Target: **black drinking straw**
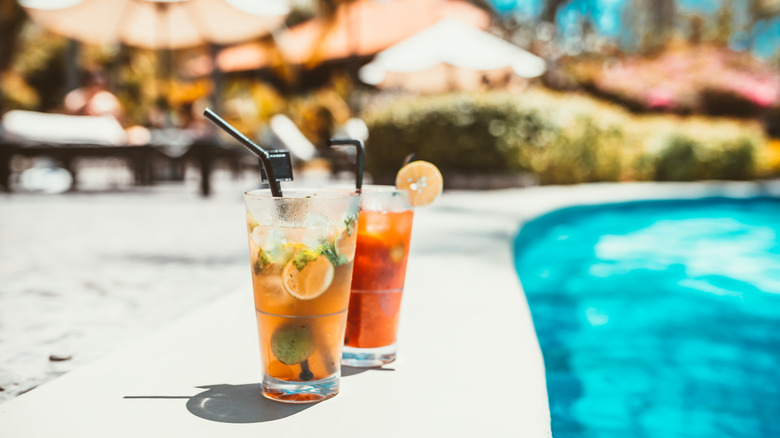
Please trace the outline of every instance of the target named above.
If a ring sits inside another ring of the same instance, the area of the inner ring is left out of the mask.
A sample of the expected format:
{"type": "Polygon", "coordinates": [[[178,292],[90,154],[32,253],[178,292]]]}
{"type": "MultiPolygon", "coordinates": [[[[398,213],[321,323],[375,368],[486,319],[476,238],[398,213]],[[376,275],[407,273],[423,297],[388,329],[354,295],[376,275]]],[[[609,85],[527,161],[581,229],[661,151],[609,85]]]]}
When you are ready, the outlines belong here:
{"type": "Polygon", "coordinates": [[[272,196],[279,197],[283,196],[279,182],[277,181],[273,167],[270,161],[270,157],[269,153],[251,141],[244,135],[207,107],[204,112],[204,116],[241,143],[251,152],[259,158],[266,173],[272,196]]]}
{"type": "Polygon", "coordinates": [[[356,150],[356,190],[359,194],[362,190],[363,174],[364,163],[365,147],[362,141],[358,139],[346,138],[332,138],[334,139],[329,139],[327,143],[329,147],[340,146],[354,146],[356,150]]]}

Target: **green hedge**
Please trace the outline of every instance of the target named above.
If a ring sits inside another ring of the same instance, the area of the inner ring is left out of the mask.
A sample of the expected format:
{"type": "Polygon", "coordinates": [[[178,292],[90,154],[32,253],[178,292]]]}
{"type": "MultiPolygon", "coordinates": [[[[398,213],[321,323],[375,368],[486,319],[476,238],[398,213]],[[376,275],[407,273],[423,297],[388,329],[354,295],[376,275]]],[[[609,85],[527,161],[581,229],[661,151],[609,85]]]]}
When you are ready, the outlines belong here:
{"type": "Polygon", "coordinates": [[[722,142],[709,143],[680,135],[675,135],[669,139],[668,145],[655,156],[655,179],[659,181],[685,181],[715,179],[738,180],[748,180],[756,177],[756,146],[747,138],[728,139],[722,142]]]}
{"type": "Polygon", "coordinates": [[[416,158],[433,162],[440,168],[445,176],[452,173],[518,172],[526,170],[521,155],[521,145],[544,144],[556,129],[547,118],[537,113],[520,111],[513,99],[498,97],[487,99],[466,95],[432,97],[425,99],[401,99],[365,116],[370,135],[366,144],[367,150],[366,169],[377,182],[391,182],[407,154],[415,153],[416,158]]]}
{"type": "Polygon", "coordinates": [[[376,106],[363,114],[371,135],[367,141],[366,169],[377,183],[391,183],[407,154],[415,153],[416,158],[433,162],[442,170],[446,184],[463,176],[529,174],[540,184],[563,184],[600,181],[647,180],[746,179],[755,177],[761,149],[766,142],[757,127],[736,122],[714,119],[687,120],[669,116],[635,116],[615,106],[582,96],[561,94],[540,90],[530,90],[521,94],[495,93],[445,95],[420,98],[399,97],[376,106]]]}

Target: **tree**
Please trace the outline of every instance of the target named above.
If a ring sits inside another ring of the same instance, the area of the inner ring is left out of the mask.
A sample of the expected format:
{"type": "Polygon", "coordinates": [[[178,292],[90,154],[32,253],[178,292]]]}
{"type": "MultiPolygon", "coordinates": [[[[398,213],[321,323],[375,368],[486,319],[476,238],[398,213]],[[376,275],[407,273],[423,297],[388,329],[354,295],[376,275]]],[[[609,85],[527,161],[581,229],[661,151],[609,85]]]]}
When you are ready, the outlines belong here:
{"type": "Polygon", "coordinates": [[[650,26],[645,36],[645,46],[646,50],[653,51],[663,46],[673,34],[675,26],[676,12],[676,0],[646,0],[650,20],[649,22],[650,26]]]}
{"type": "MultiPolygon", "coordinates": [[[[19,34],[26,19],[26,15],[16,0],[0,0],[0,79],[10,67],[15,54],[19,34]]],[[[7,96],[0,86],[0,114],[4,111],[6,104],[7,96]]]]}
{"type": "Polygon", "coordinates": [[[649,0],[649,4],[651,5],[652,23],[656,31],[665,33],[673,29],[676,15],[676,0],[649,0]]]}
{"type": "Polygon", "coordinates": [[[719,11],[717,18],[715,42],[720,45],[727,45],[734,30],[734,9],[733,0],[727,0],[722,5],[719,11]]]}
{"type": "Polygon", "coordinates": [[[0,72],[7,70],[10,66],[12,61],[17,43],[19,33],[26,19],[26,15],[16,0],[0,0],[0,72]]]}
{"type": "Polygon", "coordinates": [[[676,17],[676,0],[630,0],[625,6],[622,18],[621,45],[628,48],[638,49],[643,52],[652,52],[662,48],[674,32],[676,17]]]}
{"type": "Polygon", "coordinates": [[[771,18],[780,13],[780,0],[749,0],[748,8],[752,24],[765,19],[771,18]]]}
{"type": "Polygon", "coordinates": [[[762,21],[770,19],[780,14],[780,0],[748,0],[748,12],[749,22],[748,27],[749,29],[748,46],[752,48],[755,46],[756,38],[755,32],[757,27],[762,21]]]}
{"type": "Polygon", "coordinates": [[[550,22],[551,23],[555,23],[558,12],[569,0],[546,0],[545,5],[540,17],[542,21],[550,22]]]}

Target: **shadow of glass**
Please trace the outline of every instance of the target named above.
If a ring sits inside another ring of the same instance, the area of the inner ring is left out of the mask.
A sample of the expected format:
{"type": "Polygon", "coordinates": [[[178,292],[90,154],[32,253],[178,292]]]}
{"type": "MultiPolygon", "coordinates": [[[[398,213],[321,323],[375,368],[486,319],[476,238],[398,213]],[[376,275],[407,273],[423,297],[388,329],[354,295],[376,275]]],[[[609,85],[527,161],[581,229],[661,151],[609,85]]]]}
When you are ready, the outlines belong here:
{"type": "Polygon", "coordinates": [[[262,396],[260,383],[237,385],[222,384],[201,386],[197,387],[206,390],[196,395],[190,397],[168,396],[124,396],[125,399],[187,399],[186,408],[194,415],[207,420],[225,423],[254,423],[272,421],[293,415],[306,409],[314,404],[290,404],[271,401],[262,396]]]}
{"type": "MultiPolygon", "coordinates": [[[[271,421],[281,419],[298,413],[317,403],[305,404],[292,404],[276,402],[265,398],[262,394],[261,383],[237,385],[222,384],[199,386],[197,388],[206,390],[193,396],[125,396],[124,399],[180,399],[187,400],[186,407],[195,416],[212,421],[226,423],[254,423],[271,421]]],[[[343,366],[341,372],[342,378],[368,371],[395,371],[395,369],[384,367],[356,368],[343,366]]]]}
{"type": "Polygon", "coordinates": [[[350,367],[342,364],[341,371],[341,378],[346,377],[363,373],[369,371],[395,371],[394,368],[383,367],[377,366],[379,367],[367,367],[369,368],[350,367]]]}

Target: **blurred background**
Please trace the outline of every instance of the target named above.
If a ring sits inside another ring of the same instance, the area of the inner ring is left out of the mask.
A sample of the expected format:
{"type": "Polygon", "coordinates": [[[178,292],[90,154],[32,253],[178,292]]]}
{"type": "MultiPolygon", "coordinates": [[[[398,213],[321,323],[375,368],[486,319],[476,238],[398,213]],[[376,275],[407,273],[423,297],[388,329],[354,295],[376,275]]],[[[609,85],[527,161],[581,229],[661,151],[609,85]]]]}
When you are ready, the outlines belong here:
{"type": "MultiPolygon", "coordinates": [[[[146,162],[127,169],[121,165],[125,155],[107,161],[114,169],[113,185],[178,181],[220,168],[255,171],[258,164],[233,141],[219,136],[200,115],[209,106],[242,131],[268,148],[290,148],[298,172],[308,169],[333,176],[350,169],[349,158],[325,149],[326,138],[345,135],[366,139],[368,174],[375,182],[391,182],[404,157],[411,152],[440,166],[448,188],[486,188],[536,184],[647,180],[750,179],[776,176],[780,165],[780,2],[773,0],[415,0],[278,0],[250,8],[252,1],[135,2],[154,6],[144,11],[127,1],[107,9],[99,1],[53,0],[2,0],[0,63],[5,143],[85,141],[63,134],[43,135],[37,113],[76,114],[66,103],[68,94],[97,82],[116,98],[101,110],[116,117],[126,135],[97,134],[88,143],[150,146],[146,162]],[[219,7],[233,9],[225,16],[219,7]]],[[[24,147],[3,155],[5,187],[35,190],[35,185],[20,176],[41,158],[24,147]]],[[[62,165],[72,173],[96,163],[85,150],[62,165]]]]}
{"type": "Polygon", "coordinates": [[[435,163],[444,174],[445,189],[481,190],[534,185],[640,181],[767,180],[780,176],[780,0],[281,0],[267,1],[217,0],[0,0],[0,190],[0,266],[0,403],[96,358],[249,281],[241,191],[261,186],[257,159],[201,117],[208,106],[264,148],[289,150],[297,182],[352,180],[353,155],[326,148],[327,138],[348,136],[366,141],[366,182],[391,183],[408,154],[435,163]]]}

